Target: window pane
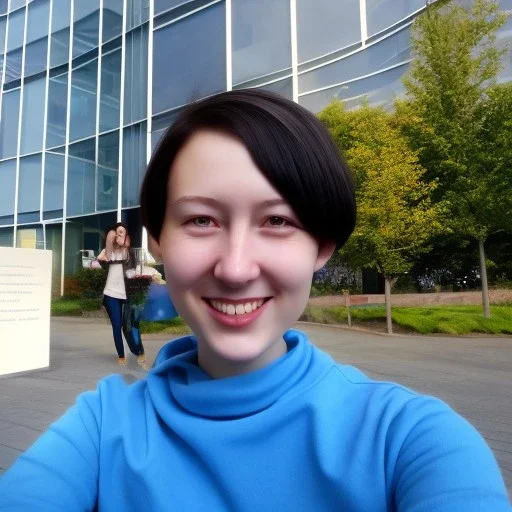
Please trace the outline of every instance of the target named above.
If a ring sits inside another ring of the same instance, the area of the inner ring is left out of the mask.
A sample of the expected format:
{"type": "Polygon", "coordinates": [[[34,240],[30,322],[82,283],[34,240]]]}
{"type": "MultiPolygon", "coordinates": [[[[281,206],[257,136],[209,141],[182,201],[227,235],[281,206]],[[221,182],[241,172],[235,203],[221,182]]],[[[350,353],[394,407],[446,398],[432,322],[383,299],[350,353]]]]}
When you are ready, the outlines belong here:
{"type": "MultiPolygon", "coordinates": [[[[43,249],[44,245],[44,240],[43,229],[41,225],[34,226],[25,226],[17,229],[16,236],[16,247],[20,248],[37,249],[43,249]]],[[[38,220],[33,221],[26,221],[29,222],[38,222],[38,220]]]]}
{"type": "Polygon", "coordinates": [[[36,74],[45,70],[47,61],[47,51],[48,39],[46,36],[45,38],[35,41],[27,45],[25,51],[25,69],[24,73],[26,77],[36,74]]]}
{"type": "Polygon", "coordinates": [[[6,23],[6,19],[8,19],[4,16],[4,17],[0,18],[0,54],[3,54],[5,49],[5,41],[6,23]]]}
{"type": "Polygon", "coordinates": [[[289,0],[261,0],[257,2],[250,0],[237,0],[232,3],[232,41],[233,83],[237,84],[243,82],[291,67],[290,4],[289,0]]]}
{"type": "Polygon", "coordinates": [[[0,162],[0,224],[14,224],[14,216],[13,216],[15,200],[16,174],[16,160],[7,160],[9,161],[0,162]]]}
{"type": "MultiPolygon", "coordinates": [[[[3,228],[1,229],[0,230],[0,247],[13,247],[13,235],[14,231],[13,228],[3,228]]],[[[0,218],[0,224],[1,222],[1,216],[0,218]]]]}
{"type": "Polygon", "coordinates": [[[122,33],[123,9],[123,0],[104,0],[103,5],[103,17],[102,38],[103,42],[107,41],[114,38],[122,33]]]}
{"type": "Polygon", "coordinates": [[[20,159],[18,194],[18,222],[32,222],[39,221],[40,215],[41,183],[41,176],[42,156],[40,154],[26,157],[20,159]]]}
{"type": "Polygon", "coordinates": [[[11,0],[9,8],[10,11],[13,11],[25,5],[26,4],[26,0],[11,0]]]}
{"type": "Polygon", "coordinates": [[[98,59],[94,60],[85,65],[72,71],[71,108],[70,131],[70,140],[77,140],[94,134],[96,130],[96,105],[97,83],[97,73],[98,59]]]}
{"type": "Polygon", "coordinates": [[[68,62],[69,52],[70,26],[70,4],[69,0],[64,2],[61,2],[57,10],[54,5],[52,12],[52,32],[51,41],[50,64],[51,68],[68,62]]]}
{"type": "Polygon", "coordinates": [[[100,98],[100,119],[99,128],[100,132],[110,130],[119,127],[120,121],[120,96],[121,74],[121,49],[107,55],[103,56],[102,61],[101,89],[100,98]]]}
{"type": "Polygon", "coordinates": [[[140,25],[149,19],[149,0],[127,0],[127,31],[134,27],[140,25]]]}
{"type": "Polygon", "coordinates": [[[49,0],[38,0],[37,2],[33,1],[28,6],[27,35],[27,43],[30,43],[48,36],[48,32],[49,10],[50,4],[49,0]]]}
{"type": "Polygon", "coordinates": [[[82,0],[75,0],[74,7],[73,46],[73,58],[81,55],[94,48],[98,47],[99,23],[99,0],[88,0],[85,2],[82,0]]]}
{"type": "Polygon", "coordinates": [[[95,160],[95,143],[94,138],[86,141],[70,145],[69,149],[68,168],[67,201],[67,215],[71,216],[86,213],[93,213],[95,210],[95,177],[96,171],[95,160]]]}
{"type": "Polygon", "coordinates": [[[23,154],[41,151],[43,144],[44,116],[45,92],[46,81],[44,77],[32,82],[25,83],[23,101],[23,112],[21,128],[21,154],[23,154]]]}
{"type": "Polygon", "coordinates": [[[299,104],[315,113],[321,110],[334,99],[339,99],[343,100],[347,109],[358,108],[367,99],[370,105],[374,106],[378,105],[389,106],[393,101],[396,96],[400,96],[403,92],[403,87],[401,83],[402,76],[408,68],[406,64],[381,73],[359,80],[343,86],[339,86],[309,94],[299,97],[299,104]]]}
{"type": "Polygon", "coordinates": [[[24,8],[9,15],[8,20],[8,34],[7,49],[8,51],[22,47],[24,34],[25,12],[24,8]]]}
{"type": "Polygon", "coordinates": [[[379,42],[369,46],[347,57],[338,60],[332,63],[299,75],[299,91],[304,92],[345,81],[364,76],[400,63],[410,60],[409,26],[399,32],[390,36],[379,42]]]}
{"type": "Polygon", "coordinates": [[[188,0],[154,0],[154,11],[155,15],[180,5],[187,3],[188,0]]]}
{"type": "Polygon", "coordinates": [[[7,12],[7,8],[8,0],[0,0],[0,14],[3,14],[7,12]]]}
{"type": "Polygon", "coordinates": [[[332,0],[297,0],[297,22],[298,56],[299,62],[307,61],[349,46],[361,40],[359,0],[345,0],[341,2],[336,2],[332,0]]]}
{"type": "Polygon", "coordinates": [[[147,24],[126,35],[126,61],[125,84],[124,107],[124,124],[128,124],[145,118],[147,109],[147,97],[148,41],[148,28],[147,24]]]}
{"type": "Polygon", "coordinates": [[[389,27],[408,16],[419,9],[425,7],[425,0],[366,0],[366,6],[367,28],[368,36],[372,36],[378,32],[389,27]]]}
{"type": "Polygon", "coordinates": [[[258,89],[269,91],[276,93],[288,99],[293,100],[293,92],[292,77],[283,80],[279,80],[279,81],[264,85],[257,88],[258,89]]]}
{"type": "Polygon", "coordinates": [[[43,202],[44,219],[54,218],[58,218],[62,217],[63,203],[63,195],[64,175],[65,159],[64,155],[47,152],[45,155],[44,193],[43,202]]]}
{"type": "Polygon", "coordinates": [[[219,3],[154,32],[153,77],[153,112],[157,113],[189,102],[194,99],[206,96],[226,89],[225,8],[224,3],[219,3]]]}
{"type": "Polygon", "coordinates": [[[6,65],[5,80],[5,84],[18,79],[21,77],[22,63],[22,48],[14,50],[6,54],[6,60],[5,67],[6,65]]]}
{"type": "Polygon", "coordinates": [[[20,90],[19,89],[2,94],[2,115],[0,125],[0,158],[2,159],[15,156],[17,152],[17,146],[19,119],[20,90]]]}
{"type": "Polygon", "coordinates": [[[47,122],[46,147],[51,147],[60,145],[65,143],[66,129],[67,96],[68,78],[68,73],[63,74],[49,79],[47,122]]]}
{"type": "Polygon", "coordinates": [[[123,164],[122,195],[122,207],[137,206],[139,203],[139,194],[140,188],[146,167],[146,122],[128,127],[123,130],[123,164]]]}
{"type": "Polygon", "coordinates": [[[118,196],[119,155],[119,132],[116,131],[111,133],[100,136],[98,140],[98,165],[97,188],[97,210],[111,210],[117,208],[118,196]]]}

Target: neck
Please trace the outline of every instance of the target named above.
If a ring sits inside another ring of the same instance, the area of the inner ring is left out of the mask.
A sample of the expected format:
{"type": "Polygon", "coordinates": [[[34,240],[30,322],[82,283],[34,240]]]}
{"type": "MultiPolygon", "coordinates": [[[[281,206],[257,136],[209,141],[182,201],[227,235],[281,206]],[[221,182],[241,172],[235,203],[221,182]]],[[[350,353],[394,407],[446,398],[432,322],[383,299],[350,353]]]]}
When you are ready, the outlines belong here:
{"type": "Polygon", "coordinates": [[[268,349],[255,359],[238,361],[229,360],[224,358],[198,339],[198,361],[199,365],[208,375],[214,379],[226,378],[244,374],[261,369],[268,365],[283,355],[287,352],[287,345],[282,337],[278,343],[273,343],[268,349]]]}

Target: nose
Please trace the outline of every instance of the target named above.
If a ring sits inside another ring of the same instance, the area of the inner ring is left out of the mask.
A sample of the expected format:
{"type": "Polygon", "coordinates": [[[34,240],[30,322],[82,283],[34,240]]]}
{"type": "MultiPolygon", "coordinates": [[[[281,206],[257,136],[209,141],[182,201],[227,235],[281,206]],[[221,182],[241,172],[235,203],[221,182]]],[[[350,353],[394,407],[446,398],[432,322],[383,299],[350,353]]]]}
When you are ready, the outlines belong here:
{"type": "Polygon", "coordinates": [[[258,252],[249,232],[235,232],[225,241],[225,245],[221,249],[214,268],[214,273],[215,277],[231,288],[239,288],[256,279],[260,274],[260,266],[257,260],[258,252]]]}

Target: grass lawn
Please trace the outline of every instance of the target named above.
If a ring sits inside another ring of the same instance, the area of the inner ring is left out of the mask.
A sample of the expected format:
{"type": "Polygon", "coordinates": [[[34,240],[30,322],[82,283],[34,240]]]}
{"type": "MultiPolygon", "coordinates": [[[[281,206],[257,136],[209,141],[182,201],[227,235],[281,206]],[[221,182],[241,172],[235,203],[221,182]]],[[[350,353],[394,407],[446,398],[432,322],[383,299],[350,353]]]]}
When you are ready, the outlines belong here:
{"type": "MultiPolygon", "coordinates": [[[[438,333],[461,335],[472,333],[505,334],[512,334],[512,305],[497,305],[491,306],[491,319],[484,319],[481,306],[465,305],[449,305],[444,306],[418,307],[392,307],[392,317],[394,325],[408,331],[418,332],[423,334],[438,333]]],[[[342,306],[308,306],[299,320],[329,324],[347,324],[347,309],[342,306]]],[[[81,316],[83,311],[93,311],[101,309],[101,299],[57,299],[52,301],[51,310],[53,316],[81,316]]],[[[353,325],[372,328],[376,326],[381,327],[385,324],[385,307],[380,305],[371,305],[367,306],[352,306],[350,309],[353,325]]],[[[141,321],[141,334],[183,335],[191,332],[181,317],[170,320],[154,322],[141,321]]]]}
{"type": "Polygon", "coordinates": [[[51,307],[51,312],[52,316],[81,316],[82,311],[91,311],[100,310],[102,299],[61,299],[52,300],[51,307]]]}
{"type": "MultiPolygon", "coordinates": [[[[102,299],[85,299],[65,298],[52,300],[51,311],[52,316],[82,316],[82,311],[96,311],[100,310],[102,303],[102,299]]],[[[189,334],[191,331],[181,318],[178,317],[171,320],[159,321],[155,322],[141,321],[140,328],[142,334],[154,334],[156,333],[164,335],[180,335],[189,334]]]]}
{"type": "MultiPolygon", "coordinates": [[[[487,319],[483,317],[482,307],[470,305],[451,305],[449,306],[414,307],[392,307],[392,319],[394,324],[407,330],[419,332],[423,334],[438,333],[461,335],[472,333],[505,334],[512,334],[512,305],[499,305],[491,306],[491,318],[487,319]]],[[[308,306],[300,320],[331,324],[347,324],[347,309],[342,306],[323,307],[319,306],[308,306]]],[[[352,323],[363,327],[378,322],[385,322],[386,315],[384,306],[354,306],[350,308],[352,323]]]]}
{"type": "Polygon", "coordinates": [[[189,328],[185,323],[181,317],[177,317],[171,320],[166,320],[153,322],[143,321],[140,322],[140,332],[143,334],[157,334],[155,333],[166,335],[183,335],[192,333],[189,328]]]}

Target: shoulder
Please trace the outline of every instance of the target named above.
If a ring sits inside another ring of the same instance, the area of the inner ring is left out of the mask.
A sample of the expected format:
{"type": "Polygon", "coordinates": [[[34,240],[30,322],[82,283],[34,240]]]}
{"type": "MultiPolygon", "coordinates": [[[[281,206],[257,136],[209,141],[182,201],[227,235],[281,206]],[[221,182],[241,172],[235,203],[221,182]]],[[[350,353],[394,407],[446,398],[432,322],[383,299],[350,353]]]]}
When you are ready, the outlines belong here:
{"type": "Polygon", "coordinates": [[[366,422],[373,418],[380,428],[386,427],[388,434],[404,441],[421,440],[421,435],[425,435],[429,431],[435,431],[437,436],[447,435],[452,436],[451,431],[455,428],[464,436],[473,437],[476,431],[471,425],[442,400],[433,396],[425,395],[393,382],[376,380],[370,378],[357,368],[343,365],[335,365],[334,371],[341,382],[347,396],[349,396],[354,409],[359,410],[364,416],[366,422]]]}

